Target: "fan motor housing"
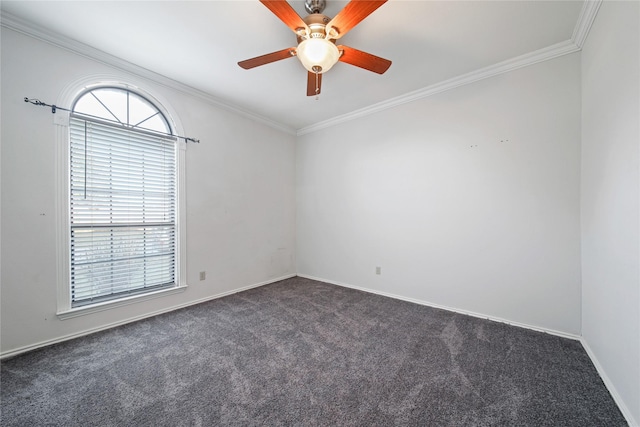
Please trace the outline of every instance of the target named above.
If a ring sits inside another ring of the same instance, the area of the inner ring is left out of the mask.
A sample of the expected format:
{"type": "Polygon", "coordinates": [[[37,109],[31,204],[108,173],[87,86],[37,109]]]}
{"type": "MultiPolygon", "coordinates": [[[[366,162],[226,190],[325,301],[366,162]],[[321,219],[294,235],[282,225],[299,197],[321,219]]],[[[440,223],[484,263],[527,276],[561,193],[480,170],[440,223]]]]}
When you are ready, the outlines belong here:
{"type": "Polygon", "coordinates": [[[317,13],[311,14],[302,19],[306,23],[310,30],[310,33],[308,37],[305,35],[298,35],[297,39],[298,43],[299,43],[307,38],[326,38],[326,25],[330,22],[331,18],[322,14],[317,13]]]}

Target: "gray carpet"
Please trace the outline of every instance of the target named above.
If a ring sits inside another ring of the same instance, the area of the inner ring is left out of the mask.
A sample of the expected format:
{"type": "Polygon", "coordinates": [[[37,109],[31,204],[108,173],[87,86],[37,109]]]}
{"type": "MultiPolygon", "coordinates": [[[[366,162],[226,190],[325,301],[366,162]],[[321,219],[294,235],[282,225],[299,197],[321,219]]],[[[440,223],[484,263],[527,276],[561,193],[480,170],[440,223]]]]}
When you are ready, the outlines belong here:
{"type": "Polygon", "coordinates": [[[1,425],[6,426],[241,426],[273,425],[320,426],[333,425],[383,426],[402,425],[431,426],[618,426],[627,425],[579,342],[301,278],[294,278],[31,352],[1,363],[1,425]]]}

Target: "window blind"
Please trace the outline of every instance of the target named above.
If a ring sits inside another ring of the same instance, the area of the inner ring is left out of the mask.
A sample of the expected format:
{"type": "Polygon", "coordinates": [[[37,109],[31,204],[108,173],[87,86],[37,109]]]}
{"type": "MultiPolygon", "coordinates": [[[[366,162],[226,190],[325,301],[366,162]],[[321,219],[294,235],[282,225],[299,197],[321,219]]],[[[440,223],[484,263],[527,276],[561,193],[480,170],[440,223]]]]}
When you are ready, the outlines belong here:
{"type": "Polygon", "coordinates": [[[176,286],[176,141],[171,138],[89,120],[72,115],[70,122],[70,213],[71,307],[77,307],[176,286]]]}

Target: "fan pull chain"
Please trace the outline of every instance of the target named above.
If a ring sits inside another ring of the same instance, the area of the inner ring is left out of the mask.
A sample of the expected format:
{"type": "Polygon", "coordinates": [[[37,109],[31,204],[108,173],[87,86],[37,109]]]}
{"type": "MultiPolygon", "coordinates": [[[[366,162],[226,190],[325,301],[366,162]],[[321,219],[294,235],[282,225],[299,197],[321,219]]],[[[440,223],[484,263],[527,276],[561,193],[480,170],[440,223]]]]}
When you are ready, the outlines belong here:
{"type": "Polygon", "coordinates": [[[319,94],[320,90],[319,85],[319,74],[322,70],[321,66],[316,65],[312,67],[312,69],[315,74],[315,79],[316,83],[315,87],[315,95],[316,93],[315,99],[318,100],[319,98],[319,94]]]}

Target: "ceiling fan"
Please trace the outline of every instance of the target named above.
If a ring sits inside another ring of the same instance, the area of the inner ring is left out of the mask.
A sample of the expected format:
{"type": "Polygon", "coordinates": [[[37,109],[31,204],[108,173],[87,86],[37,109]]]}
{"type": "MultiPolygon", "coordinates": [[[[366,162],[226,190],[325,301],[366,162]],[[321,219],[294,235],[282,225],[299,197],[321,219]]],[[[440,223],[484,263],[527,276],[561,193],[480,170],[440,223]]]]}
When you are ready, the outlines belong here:
{"type": "Polygon", "coordinates": [[[292,47],[253,58],[238,62],[239,66],[245,69],[249,69],[295,56],[299,58],[302,64],[308,71],[307,96],[316,96],[320,94],[323,73],[327,72],[338,61],[353,65],[382,75],[391,66],[391,61],[344,45],[336,45],[335,42],[388,0],[352,0],[332,19],[322,14],[326,4],[326,0],[305,0],[305,8],[309,15],[302,19],[286,0],[259,0],[297,35],[298,47],[292,47]]]}

